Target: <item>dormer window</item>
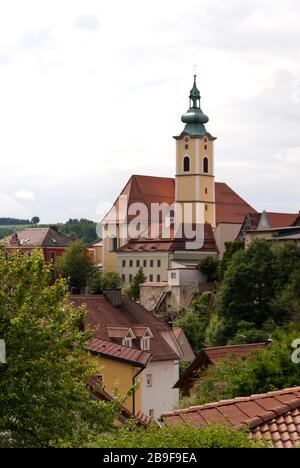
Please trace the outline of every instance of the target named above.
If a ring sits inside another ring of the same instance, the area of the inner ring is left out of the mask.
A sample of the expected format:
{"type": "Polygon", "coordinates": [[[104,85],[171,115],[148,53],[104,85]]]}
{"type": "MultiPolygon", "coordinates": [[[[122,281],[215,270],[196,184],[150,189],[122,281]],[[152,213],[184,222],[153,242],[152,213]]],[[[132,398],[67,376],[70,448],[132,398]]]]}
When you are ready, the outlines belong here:
{"type": "Polygon", "coordinates": [[[151,350],[150,349],[150,339],[154,337],[153,336],[149,328],[147,328],[143,336],[140,341],[140,345],[142,350],[147,351],[151,350]]]}
{"type": "Polygon", "coordinates": [[[141,340],[141,349],[145,351],[149,351],[150,349],[150,337],[143,337],[141,340]]]}
{"type": "Polygon", "coordinates": [[[129,329],[127,333],[122,342],[123,346],[126,346],[132,348],[132,344],[133,340],[134,339],[136,338],[135,335],[131,329],[129,329]]]}

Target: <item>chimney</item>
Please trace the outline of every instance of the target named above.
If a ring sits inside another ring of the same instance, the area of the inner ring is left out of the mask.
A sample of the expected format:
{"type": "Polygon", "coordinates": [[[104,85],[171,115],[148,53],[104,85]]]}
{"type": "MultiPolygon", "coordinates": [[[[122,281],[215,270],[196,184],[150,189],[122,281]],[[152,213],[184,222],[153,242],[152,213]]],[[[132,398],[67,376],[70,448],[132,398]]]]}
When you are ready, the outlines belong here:
{"type": "Polygon", "coordinates": [[[105,289],[104,288],[103,293],[106,298],[111,304],[114,307],[121,307],[122,303],[121,296],[121,289],[105,289]]]}

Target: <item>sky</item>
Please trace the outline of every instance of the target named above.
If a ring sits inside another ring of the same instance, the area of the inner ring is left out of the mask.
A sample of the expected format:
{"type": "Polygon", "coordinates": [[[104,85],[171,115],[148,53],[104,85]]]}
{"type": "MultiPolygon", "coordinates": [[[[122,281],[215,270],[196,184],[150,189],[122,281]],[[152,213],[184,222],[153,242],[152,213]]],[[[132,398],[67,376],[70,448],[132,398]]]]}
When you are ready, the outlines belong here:
{"type": "Polygon", "coordinates": [[[300,2],[296,0],[191,0],[184,2],[176,0],[152,1],[122,0],[1,0],[0,8],[0,216],[28,218],[39,216],[44,223],[63,222],[70,218],[85,218],[99,220],[113,202],[132,174],[141,174],[173,177],[175,173],[175,142],[172,137],[184,130],[180,117],[188,109],[188,96],[193,82],[193,67],[196,63],[203,110],[210,118],[206,129],[217,138],[215,145],[215,180],[227,183],[258,210],[296,212],[300,211],[300,27],[300,2]]]}

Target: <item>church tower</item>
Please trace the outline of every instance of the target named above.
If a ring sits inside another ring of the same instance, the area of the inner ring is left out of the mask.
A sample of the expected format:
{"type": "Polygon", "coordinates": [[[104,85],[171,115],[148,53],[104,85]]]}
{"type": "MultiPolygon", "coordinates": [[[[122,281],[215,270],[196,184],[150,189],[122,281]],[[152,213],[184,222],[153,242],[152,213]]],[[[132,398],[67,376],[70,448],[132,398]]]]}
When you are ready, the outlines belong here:
{"type": "Polygon", "coordinates": [[[200,105],[201,96],[196,83],[196,74],[194,77],[194,83],[189,95],[189,110],[180,118],[185,125],[183,132],[179,136],[175,136],[176,144],[176,180],[175,184],[176,214],[178,222],[193,223],[210,223],[214,229],[216,225],[215,196],[214,161],[214,140],[216,139],[207,132],[205,126],[210,119],[202,112],[200,105]]]}

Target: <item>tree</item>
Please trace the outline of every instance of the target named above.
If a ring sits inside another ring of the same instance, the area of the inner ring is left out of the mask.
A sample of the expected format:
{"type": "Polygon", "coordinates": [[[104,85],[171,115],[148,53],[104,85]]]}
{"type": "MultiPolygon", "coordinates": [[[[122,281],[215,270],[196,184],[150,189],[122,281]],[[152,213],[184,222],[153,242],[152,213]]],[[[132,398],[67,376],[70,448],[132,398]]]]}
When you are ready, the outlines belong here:
{"type": "Polygon", "coordinates": [[[265,393],[270,391],[283,389],[299,385],[300,375],[300,366],[293,363],[291,357],[294,350],[292,346],[293,341],[299,336],[294,332],[286,334],[278,332],[273,342],[265,349],[258,350],[254,352],[246,359],[238,359],[233,356],[208,368],[203,377],[200,377],[196,385],[196,398],[189,404],[200,404],[254,394],[265,393]]]}
{"type": "Polygon", "coordinates": [[[139,268],[138,272],[136,274],[133,278],[131,282],[129,287],[127,288],[126,293],[129,297],[137,301],[140,297],[140,285],[146,281],[147,277],[144,275],[143,268],[139,268]]]}
{"type": "Polygon", "coordinates": [[[223,279],[229,265],[235,253],[244,250],[245,246],[243,241],[236,241],[232,242],[226,242],[225,245],[225,251],[222,260],[219,265],[219,270],[218,270],[220,278],[221,279],[223,279]]]}
{"type": "Polygon", "coordinates": [[[253,242],[248,249],[236,253],[233,257],[225,274],[223,286],[220,291],[220,298],[218,310],[219,315],[227,322],[229,332],[231,336],[237,332],[237,324],[242,321],[248,322],[252,322],[256,328],[261,328],[264,323],[273,316],[270,305],[271,301],[275,294],[275,276],[273,267],[275,256],[270,243],[264,240],[259,240],[253,242]]]}
{"type": "Polygon", "coordinates": [[[218,280],[218,272],[219,262],[216,258],[209,256],[200,261],[200,262],[197,267],[198,271],[199,271],[204,275],[207,277],[207,282],[209,283],[213,283],[218,280]]]}
{"type": "Polygon", "coordinates": [[[87,248],[83,241],[77,240],[70,245],[66,250],[63,256],[58,260],[57,267],[58,271],[62,277],[68,279],[71,287],[77,289],[75,290],[79,292],[82,288],[87,286],[88,279],[95,267],[92,261],[89,256],[87,248]]]}
{"type": "Polygon", "coordinates": [[[40,223],[40,218],[36,216],[31,219],[31,224],[36,225],[40,223]]]}
{"type": "Polygon", "coordinates": [[[53,286],[49,286],[50,272],[40,253],[31,253],[31,256],[24,256],[18,253],[12,254],[7,262],[0,252],[0,337],[5,340],[7,353],[6,364],[0,364],[0,447],[58,447],[66,445],[76,447],[84,444],[89,438],[111,429],[115,412],[114,406],[92,400],[86,386],[86,382],[95,372],[85,351],[85,344],[90,335],[79,330],[84,317],[84,309],[75,309],[66,302],[67,288],[65,283],[61,278],[53,286]]]}
{"type": "Polygon", "coordinates": [[[126,426],[110,434],[103,435],[97,441],[95,447],[110,448],[189,448],[261,448],[266,447],[266,443],[260,439],[251,440],[246,431],[239,430],[229,425],[221,424],[220,425],[214,424],[199,429],[184,425],[177,427],[170,427],[166,426],[160,429],[154,427],[140,430],[133,426],[126,426]]]}
{"type": "Polygon", "coordinates": [[[182,328],[195,352],[199,352],[205,345],[205,334],[211,318],[213,305],[212,302],[213,293],[205,293],[194,301],[191,309],[183,309],[180,313],[178,318],[174,320],[173,324],[176,327],[182,328]]]}
{"type": "Polygon", "coordinates": [[[102,283],[102,290],[107,289],[117,289],[121,288],[123,282],[121,276],[116,272],[108,272],[104,274],[103,273],[101,281],[102,283]]]}

